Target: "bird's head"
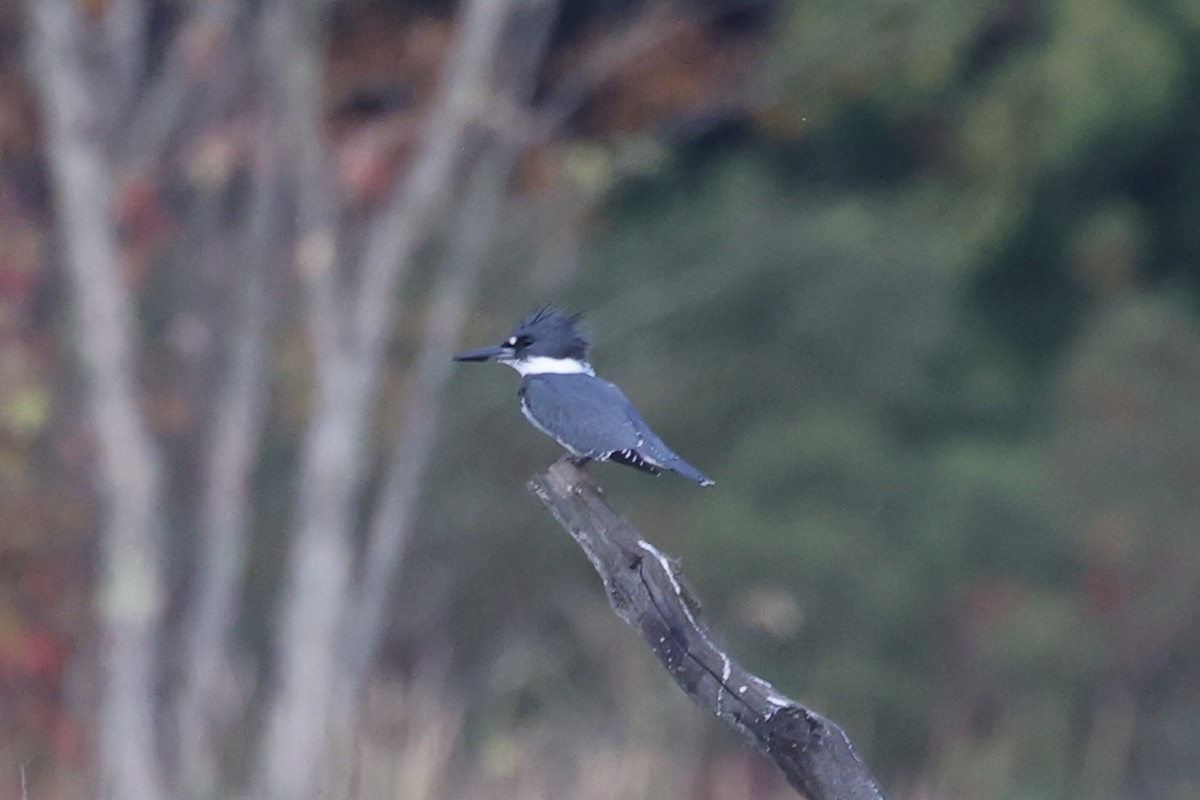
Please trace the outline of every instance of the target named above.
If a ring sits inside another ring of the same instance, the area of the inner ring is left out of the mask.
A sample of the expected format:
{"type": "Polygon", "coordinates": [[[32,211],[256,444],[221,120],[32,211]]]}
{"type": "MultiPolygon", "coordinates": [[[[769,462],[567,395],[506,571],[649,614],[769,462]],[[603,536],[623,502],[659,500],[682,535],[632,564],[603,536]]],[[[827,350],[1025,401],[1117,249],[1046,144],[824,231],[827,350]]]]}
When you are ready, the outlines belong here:
{"type": "Polygon", "coordinates": [[[579,329],[580,315],[572,315],[558,309],[546,307],[527,316],[500,345],[479,348],[459,353],[452,358],[457,361],[478,362],[492,360],[511,366],[522,374],[592,372],[587,360],[588,342],[579,329]]]}

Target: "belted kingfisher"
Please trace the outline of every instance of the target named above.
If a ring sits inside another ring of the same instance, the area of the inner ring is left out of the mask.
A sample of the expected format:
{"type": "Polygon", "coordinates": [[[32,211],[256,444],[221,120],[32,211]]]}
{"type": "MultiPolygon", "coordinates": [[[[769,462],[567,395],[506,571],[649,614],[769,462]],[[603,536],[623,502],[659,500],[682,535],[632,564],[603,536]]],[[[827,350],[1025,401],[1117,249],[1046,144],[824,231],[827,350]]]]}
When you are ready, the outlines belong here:
{"type": "Polygon", "coordinates": [[[579,317],[548,307],[530,314],[501,344],[462,352],[452,357],[457,361],[495,361],[513,367],[522,377],[519,391],[520,407],[527,420],[566,449],[577,463],[612,460],[657,475],[663,469],[673,471],[705,487],[715,482],[678,456],[653,432],[618,386],[598,377],[587,359],[588,342],[579,331],[579,317]]]}

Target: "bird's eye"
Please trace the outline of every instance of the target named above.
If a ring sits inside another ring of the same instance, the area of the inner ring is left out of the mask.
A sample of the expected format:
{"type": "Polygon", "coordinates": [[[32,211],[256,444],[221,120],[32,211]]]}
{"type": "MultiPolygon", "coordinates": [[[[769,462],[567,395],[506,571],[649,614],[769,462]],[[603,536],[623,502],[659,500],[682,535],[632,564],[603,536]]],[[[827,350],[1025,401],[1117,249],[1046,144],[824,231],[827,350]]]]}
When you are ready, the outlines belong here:
{"type": "Polygon", "coordinates": [[[529,346],[533,344],[533,337],[526,335],[521,335],[523,336],[515,337],[516,341],[516,346],[524,348],[529,346]]]}

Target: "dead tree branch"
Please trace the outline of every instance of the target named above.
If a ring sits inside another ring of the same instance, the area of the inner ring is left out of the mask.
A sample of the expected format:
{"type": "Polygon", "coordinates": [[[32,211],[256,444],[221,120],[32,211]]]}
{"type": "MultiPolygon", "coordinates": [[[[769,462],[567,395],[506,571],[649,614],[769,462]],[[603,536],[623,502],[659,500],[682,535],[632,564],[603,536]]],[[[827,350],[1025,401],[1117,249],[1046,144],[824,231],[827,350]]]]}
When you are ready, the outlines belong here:
{"type": "Polygon", "coordinates": [[[776,691],[770,684],[745,670],[720,648],[698,615],[698,607],[674,561],[645,540],[629,522],[613,510],[590,478],[565,459],[532,480],[528,486],[579,544],[603,580],[613,609],[625,622],[638,630],[672,677],[697,705],[717,715],[781,768],[789,784],[812,800],[880,800],[884,797],[844,732],[833,722],[776,691]]]}

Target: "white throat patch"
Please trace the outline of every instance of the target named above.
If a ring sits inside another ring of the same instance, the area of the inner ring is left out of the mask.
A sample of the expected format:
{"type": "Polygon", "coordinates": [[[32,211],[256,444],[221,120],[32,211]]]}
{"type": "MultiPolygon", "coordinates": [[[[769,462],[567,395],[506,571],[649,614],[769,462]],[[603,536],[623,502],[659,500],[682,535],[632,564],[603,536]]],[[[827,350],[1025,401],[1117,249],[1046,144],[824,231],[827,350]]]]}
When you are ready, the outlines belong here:
{"type": "Polygon", "coordinates": [[[584,361],[570,358],[556,358],[541,356],[534,356],[518,360],[504,360],[500,362],[511,367],[523,376],[541,374],[585,374],[591,376],[595,375],[594,370],[590,364],[584,361]]]}

